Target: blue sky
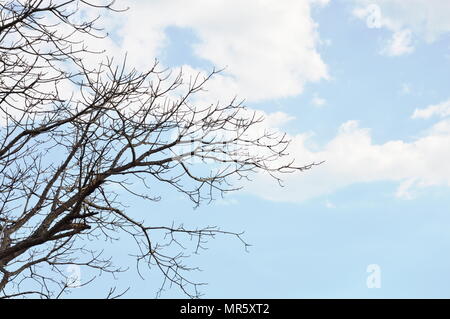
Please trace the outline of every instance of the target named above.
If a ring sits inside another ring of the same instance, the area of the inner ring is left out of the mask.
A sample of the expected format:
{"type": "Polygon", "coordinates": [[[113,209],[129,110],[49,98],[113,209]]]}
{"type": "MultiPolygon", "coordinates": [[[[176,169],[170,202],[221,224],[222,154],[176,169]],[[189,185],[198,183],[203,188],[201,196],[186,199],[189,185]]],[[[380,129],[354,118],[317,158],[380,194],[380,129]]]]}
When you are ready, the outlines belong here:
{"type": "MultiPolygon", "coordinates": [[[[204,270],[191,276],[209,284],[201,289],[206,298],[373,298],[450,298],[450,199],[450,170],[447,163],[450,155],[450,24],[446,17],[450,12],[450,4],[445,1],[412,0],[407,7],[404,0],[302,1],[200,1],[174,1],[130,2],[130,9],[122,19],[105,22],[118,28],[108,44],[109,52],[128,51],[132,62],[141,68],[157,56],[164,66],[206,72],[215,66],[228,68],[210,87],[211,98],[223,99],[236,94],[246,99],[246,105],[267,115],[269,127],[287,132],[292,139],[291,152],[300,163],[325,160],[324,164],[306,172],[286,177],[286,187],[280,189],[274,181],[259,175],[244,190],[194,210],[191,203],[174,191],[164,188],[160,190],[161,203],[145,203],[129,198],[122,199],[131,206],[129,210],[151,222],[169,223],[173,221],[195,226],[217,225],[226,230],[245,231],[245,239],[252,245],[247,253],[235,238],[220,237],[208,243],[208,249],[190,259],[189,263],[204,270]],[[381,272],[381,288],[367,288],[367,266],[377,264],[381,272]]],[[[72,296],[98,296],[99,291],[114,284],[121,288],[132,286],[126,297],[153,298],[161,282],[157,271],[148,273],[142,281],[133,266],[113,283],[110,277],[103,277],[92,286],[76,289],[72,296]]],[[[108,249],[117,256],[116,262],[123,266],[133,262],[128,254],[134,243],[124,238],[108,249]]],[[[163,297],[184,297],[177,289],[164,291],[163,297]]]]}

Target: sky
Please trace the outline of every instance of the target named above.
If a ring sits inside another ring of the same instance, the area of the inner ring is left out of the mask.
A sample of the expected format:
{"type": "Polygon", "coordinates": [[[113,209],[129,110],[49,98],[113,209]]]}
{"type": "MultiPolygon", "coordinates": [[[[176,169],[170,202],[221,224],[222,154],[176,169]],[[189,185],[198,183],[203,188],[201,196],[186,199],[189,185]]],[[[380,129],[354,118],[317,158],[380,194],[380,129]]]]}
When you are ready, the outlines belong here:
{"type": "MultiPolygon", "coordinates": [[[[156,57],[164,67],[194,72],[209,72],[213,67],[226,69],[210,81],[206,98],[224,101],[236,95],[244,99],[247,106],[265,115],[267,128],[286,132],[291,140],[290,153],[299,164],[326,161],[313,169],[284,177],[284,188],[265,175],[257,174],[244,188],[210,204],[194,209],[188,199],[171,189],[160,188],[161,202],[144,203],[131,198],[123,198],[129,209],[150,222],[178,222],[193,226],[216,225],[231,231],[245,231],[244,239],[252,245],[247,252],[237,239],[229,237],[218,237],[207,245],[208,249],[189,259],[189,264],[203,269],[191,277],[209,284],[201,288],[204,298],[450,298],[450,165],[450,19],[450,2],[445,0],[300,0],[268,1],[207,0],[135,1],[121,0],[117,4],[130,7],[128,11],[101,18],[111,36],[100,44],[108,53],[119,56],[127,52],[128,62],[140,69],[150,66],[156,57]]],[[[105,274],[93,285],[75,289],[71,296],[99,297],[99,291],[114,284],[120,289],[131,288],[125,296],[132,298],[154,298],[162,277],[155,270],[147,273],[143,281],[136,272],[130,252],[134,248],[131,240],[123,238],[110,249],[119,265],[131,265],[130,270],[113,280],[105,274]]],[[[163,292],[163,298],[184,296],[174,287],[163,292]]]]}

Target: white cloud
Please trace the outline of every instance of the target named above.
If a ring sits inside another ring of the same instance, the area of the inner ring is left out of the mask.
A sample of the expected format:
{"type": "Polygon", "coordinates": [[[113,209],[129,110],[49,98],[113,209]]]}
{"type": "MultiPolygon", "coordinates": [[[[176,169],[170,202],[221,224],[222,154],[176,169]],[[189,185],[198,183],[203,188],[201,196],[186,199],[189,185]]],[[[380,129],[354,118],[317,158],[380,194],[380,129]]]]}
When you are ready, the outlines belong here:
{"type": "Polygon", "coordinates": [[[198,0],[188,2],[179,0],[167,1],[160,0],[148,1],[123,0],[120,5],[129,5],[130,9],[125,13],[111,16],[106,22],[115,28],[114,37],[117,43],[106,45],[117,52],[129,51],[129,61],[138,67],[144,67],[160,54],[168,43],[164,30],[171,26],[191,29],[195,33],[199,40],[193,47],[195,54],[219,67],[226,67],[224,81],[234,81],[235,93],[251,101],[256,101],[297,95],[301,93],[305,83],[318,81],[328,78],[327,66],[322,60],[316,48],[320,43],[317,27],[310,14],[311,6],[322,6],[329,2],[324,0],[306,1],[287,0],[283,2],[223,0],[216,1],[198,0]]]}
{"type": "Polygon", "coordinates": [[[268,127],[273,128],[281,127],[285,124],[295,119],[296,118],[292,116],[283,112],[278,111],[273,113],[268,114],[264,114],[266,124],[264,124],[268,127]]]}
{"type": "Polygon", "coordinates": [[[310,2],[314,4],[318,4],[320,6],[324,6],[329,4],[330,0],[309,0],[310,2]]]}
{"type": "Polygon", "coordinates": [[[441,117],[445,117],[450,115],[450,99],[448,100],[443,102],[435,105],[431,105],[423,109],[416,109],[413,114],[411,118],[420,118],[427,119],[431,117],[436,115],[441,117]]]}
{"type": "Polygon", "coordinates": [[[412,192],[412,189],[416,180],[415,178],[411,178],[402,182],[399,186],[395,194],[398,198],[406,200],[410,200],[414,199],[414,196],[412,192]]]}
{"type": "Polygon", "coordinates": [[[392,38],[388,41],[386,45],[381,51],[381,53],[390,56],[398,56],[408,54],[413,52],[414,48],[412,45],[412,34],[410,30],[406,29],[393,33],[392,38]]]}
{"type": "Polygon", "coordinates": [[[302,165],[325,160],[323,164],[312,169],[304,172],[284,176],[285,188],[279,188],[267,175],[257,175],[254,181],[246,186],[248,192],[270,200],[298,202],[332,193],[347,186],[357,183],[363,183],[379,181],[397,182],[399,186],[393,196],[405,199],[413,198],[414,190],[433,185],[450,186],[450,167],[446,159],[450,158],[450,121],[444,120],[436,124],[423,136],[411,142],[407,142],[400,140],[394,140],[381,144],[376,144],[371,141],[370,129],[360,128],[357,121],[349,121],[342,124],[339,129],[336,136],[332,139],[319,150],[312,150],[308,145],[309,134],[303,134],[292,136],[291,153],[297,160],[298,164],[302,165]]]}
{"type": "Polygon", "coordinates": [[[325,205],[326,208],[332,209],[336,208],[335,204],[334,204],[328,200],[326,200],[325,205]]]}
{"type": "Polygon", "coordinates": [[[436,40],[444,34],[450,32],[450,5],[450,1],[441,0],[353,0],[356,6],[353,12],[354,16],[365,21],[369,28],[385,28],[393,32],[392,38],[388,43],[389,46],[382,51],[392,56],[410,53],[413,49],[412,44],[412,38],[417,36],[428,42],[432,42],[436,40]]]}
{"type": "Polygon", "coordinates": [[[326,104],[326,100],[325,99],[318,96],[319,95],[314,95],[314,96],[311,101],[311,102],[314,106],[319,107],[324,106],[326,104]]]}

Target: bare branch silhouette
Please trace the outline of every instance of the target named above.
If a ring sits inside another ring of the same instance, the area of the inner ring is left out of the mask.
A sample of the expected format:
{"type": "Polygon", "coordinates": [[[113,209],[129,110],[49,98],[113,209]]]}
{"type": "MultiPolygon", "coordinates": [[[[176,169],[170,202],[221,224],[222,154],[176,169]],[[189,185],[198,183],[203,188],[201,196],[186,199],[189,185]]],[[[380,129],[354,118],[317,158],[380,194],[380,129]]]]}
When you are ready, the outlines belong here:
{"type": "MultiPolygon", "coordinates": [[[[232,235],[247,245],[240,234],[209,226],[190,229],[181,225],[157,226],[138,219],[120,203],[117,187],[145,200],[155,201],[159,199],[154,193],[154,186],[164,182],[187,196],[195,206],[237,189],[236,182],[240,179],[247,179],[253,172],[264,171],[280,182],[280,174],[309,169],[312,165],[297,167],[291,162],[280,164],[280,158],[289,157],[286,151],[289,142],[285,136],[271,132],[256,134],[253,128],[264,120],[236,100],[223,104],[206,105],[193,103],[195,97],[218,71],[214,70],[206,76],[189,76],[160,69],[156,61],[151,69],[142,72],[128,67],[125,61],[117,64],[103,52],[90,51],[84,44],[83,37],[103,37],[107,34],[96,26],[97,18],[80,20],[79,10],[120,11],[113,2],[101,5],[93,1],[9,0],[0,3],[0,297],[33,296],[43,298],[58,298],[72,288],[64,269],[69,265],[87,267],[114,274],[125,270],[113,267],[111,259],[103,257],[101,251],[85,247],[85,240],[94,242],[101,249],[100,237],[112,240],[125,235],[132,236],[139,248],[138,263],[153,266],[160,270],[163,278],[162,288],[175,285],[190,297],[199,297],[198,283],[191,281],[187,274],[194,269],[186,265],[183,242],[195,240],[195,250],[203,249],[206,241],[218,235],[232,235]],[[86,66],[82,59],[89,54],[105,56],[95,68],[86,66]],[[135,191],[134,183],[139,183],[140,192],[135,191]]],[[[113,287],[108,294],[108,298],[120,297],[124,292],[116,293],[113,287]]]]}

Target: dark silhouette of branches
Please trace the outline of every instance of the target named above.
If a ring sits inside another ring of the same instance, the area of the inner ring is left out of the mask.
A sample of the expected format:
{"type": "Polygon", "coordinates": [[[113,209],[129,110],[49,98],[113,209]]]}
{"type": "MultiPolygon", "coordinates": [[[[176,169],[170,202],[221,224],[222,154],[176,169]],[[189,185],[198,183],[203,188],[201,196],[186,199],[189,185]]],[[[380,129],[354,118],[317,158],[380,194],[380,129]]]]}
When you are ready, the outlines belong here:
{"type": "MultiPolygon", "coordinates": [[[[287,154],[288,141],[284,135],[268,132],[258,133],[253,129],[264,120],[244,107],[241,102],[234,100],[224,105],[195,103],[193,98],[218,71],[214,70],[206,76],[189,76],[160,69],[156,61],[151,69],[142,72],[128,67],[125,61],[116,64],[112,58],[106,57],[94,67],[85,65],[82,59],[88,55],[104,56],[103,52],[90,51],[82,40],[87,37],[103,37],[107,34],[96,26],[97,18],[88,20],[79,14],[81,10],[120,11],[112,2],[100,4],[93,1],[1,0],[0,6],[0,297],[36,296],[43,298],[59,298],[72,287],[70,280],[64,269],[69,265],[87,267],[114,274],[125,270],[114,268],[110,258],[104,258],[102,252],[85,246],[85,240],[101,243],[100,238],[115,239],[126,234],[133,237],[139,249],[136,261],[160,269],[163,279],[162,287],[176,285],[190,297],[199,297],[198,283],[190,281],[187,275],[193,269],[186,265],[183,242],[195,240],[195,250],[203,249],[205,241],[218,235],[233,235],[247,245],[239,233],[227,232],[216,227],[186,228],[182,225],[156,226],[137,219],[121,204],[117,191],[118,187],[137,197],[152,201],[160,199],[154,194],[154,186],[164,182],[187,196],[195,206],[237,189],[236,183],[258,171],[264,171],[280,182],[280,174],[309,169],[313,164],[297,168],[292,162],[280,162],[287,154]],[[141,190],[138,194],[132,185],[137,183],[141,190]]],[[[120,297],[123,293],[112,288],[107,298],[120,297]]]]}

